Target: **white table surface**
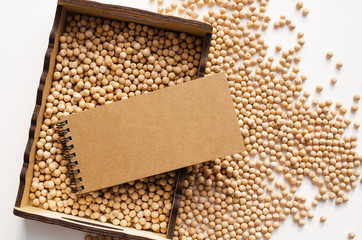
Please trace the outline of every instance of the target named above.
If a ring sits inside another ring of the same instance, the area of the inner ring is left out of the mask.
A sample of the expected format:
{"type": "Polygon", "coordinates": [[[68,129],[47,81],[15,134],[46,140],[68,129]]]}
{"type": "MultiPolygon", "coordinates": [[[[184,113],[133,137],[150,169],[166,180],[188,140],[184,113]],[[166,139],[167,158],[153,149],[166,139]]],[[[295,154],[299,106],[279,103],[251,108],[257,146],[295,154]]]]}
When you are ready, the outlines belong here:
{"type": "MultiPolygon", "coordinates": [[[[40,240],[50,239],[57,240],[80,240],[84,237],[84,233],[53,225],[22,219],[12,214],[19,182],[19,175],[23,160],[23,154],[28,136],[29,126],[34,106],[39,79],[42,72],[44,56],[48,43],[48,38],[53,22],[56,6],[56,0],[16,0],[11,1],[2,1],[0,11],[0,76],[1,86],[0,101],[1,117],[0,130],[1,168],[0,181],[1,185],[0,208],[0,225],[1,239],[11,240],[15,239],[40,240]]],[[[362,27],[361,0],[304,0],[304,6],[310,10],[308,17],[303,18],[295,8],[296,0],[271,0],[266,12],[272,17],[271,24],[282,14],[286,14],[298,25],[293,34],[287,29],[274,30],[271,26],[263,35],[270,47],[269,52],[273,55],[275,45],[280,42],[284,46],[290,47],[294,45],[297,31],[304,31],[306,43],[301,52],[302,60],[300,64],[301,72],[307,74],[308,79],[304,86],[313,93],[316,84],[323,84],[325,90],[318,96],[322,99],[330,98],[334,101],[341,101],[348,109],[353,102],[352,97],[354,93],[362,93],[362,27]],[[325,53],[331,49],[335,54],[331,61],[325,60],[325,53]],[[329,80],[331,76],[337,76],[339,80],[334,88],[330,85],[329,80]],[[338,72],[335,68],[335,61],[344,61],[343,69],[338,72]]],[[[346,240],[348,231],[355,231],[357,235],[356,239],[362,239],[362,183],[350,193],[350,202],[339,207],[329,202],[320,204],[314,212],[316,217],[302,228],[297,226],[289,217],[273,235],[271,239],[282,240],[300,240],[304,239],[333,240],[346,240]],[[326,223],[322,224],[318,221],[321,215],[325,215],[328,219],[326,223]]],[[[101,2],[131,6],[156,11],[158,5],[145,0],[124,1],[120,0],[108,1],[101,2]]],[[[318,189],[310,185],[309,181],[304,181],[300,190],[311,200],[318,189]]],[[[362,122],[362,108],[357,114],[351,115],[351,119],[358,119],[362,122]]],[[[357,134],[362,139],[362,127],[357,134]]],[[[362,153],[360,145],[357,152],[362,153]]]]}

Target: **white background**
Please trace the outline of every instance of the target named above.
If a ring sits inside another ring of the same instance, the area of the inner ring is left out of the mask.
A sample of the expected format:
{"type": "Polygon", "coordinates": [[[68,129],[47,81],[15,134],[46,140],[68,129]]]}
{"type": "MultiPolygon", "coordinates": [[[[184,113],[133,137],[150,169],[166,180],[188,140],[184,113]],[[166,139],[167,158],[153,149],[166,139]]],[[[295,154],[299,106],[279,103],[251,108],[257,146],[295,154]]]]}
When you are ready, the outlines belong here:
{"type": "MultiPolygon", "coordinates": [[[[11,240],[16,239],[41,240],[50,239],[59,240],[63,239],[74,240],[83,239],[84,233],[48,224],[22,219],[12,214],[18,187],[19,175],[23,160],[23,154],[28,137],[29,125],[34,106],[39,79],[42,72],[44,55],[48,44],[48,38],[53,22],[56,6],[56,0],[33,0],[3,1],[0,10],[0,91],[0,147],[1,151],[0,190],[0,225],[1,239],[11,240]]],[[[303,18],[300,11],[295,10],[296,0],[270,0],[267,10],[267,14],[272,17],[271,24],[278,18],[280,14],[285,14],[296,23],[297,27],[293,34],[287,29],[274,30],[271,26],[264,36],[270,47],[269,52],[273,53],[275,45],[279,43],[287,47],[294,46],[296,39],[296,32],[301,31],[305,33],[306,44],[301,52],[302,60],[300,64],[301,72],[307,74],[308,79],[304,87],[314,93],[315,84],[322,84],[325,90],[318,96],[323,99],[331,98],[334,102],[339,100],[349,109],[352,103],[352,97],[354,93],[362,93],[362,27],[361,0],[304,0],[304,6],[310,10],[308,17],[303,18]],[[335,54],[331,61],[325,60],[325,53],[331,49],[335,54]],[[337,76],[339,80],[334,88],[330,85],[329,80],[331,76],[337,76]],[[335,61],[344,61],[343,70],[335,70],[335,61]]],[[[309,222],[303,227],[298,227],[289,217],[272,236],[272,239],[281,240],[323,239],[336,240],[347,239],[347,233],[354,230],[357,234],[356,239],[362,239],[362,187],[360,183],[357,188],[350,193],[350,201],[342,206],[336,206],[330,202],[319,205],[315,212],[316,218],[309,222]],[[323,225],[318,221],[321,215],[327,216],[328,220],[323,225]]],[[[130,6],[156,11],[157,5],[146,0],[113,1],[109,0],[104,2],[130,6]]],[[[310,200],[318,189],[303,181],[302,190],[310,200]]],[[[358,119],[362,122],[362,108],[357,114],[351,115],[351,119],[358,119]]],[[[362,127],[357,135],[362,139],[362,127]]],[[[357,152],[362,153],[360,145],[357,152]]]]}

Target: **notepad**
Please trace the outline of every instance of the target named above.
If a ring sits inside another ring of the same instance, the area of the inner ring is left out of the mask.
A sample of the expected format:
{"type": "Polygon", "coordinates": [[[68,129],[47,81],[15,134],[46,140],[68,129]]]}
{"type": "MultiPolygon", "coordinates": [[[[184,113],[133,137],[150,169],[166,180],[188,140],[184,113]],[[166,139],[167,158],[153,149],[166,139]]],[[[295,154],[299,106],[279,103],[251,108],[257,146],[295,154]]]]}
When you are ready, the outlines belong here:
{"type": "Polygon", "coordinates": [[[61,139],[63,146],[63,159],[68,161],[69,174],[74,192],[84,193],[93,191],[189,166],[228,155],[242,152],[244,148],[243,140],[225,74],[219,73],[181,84],[102,106],[86,111],[65,116],[59,124],[61,139]]]}

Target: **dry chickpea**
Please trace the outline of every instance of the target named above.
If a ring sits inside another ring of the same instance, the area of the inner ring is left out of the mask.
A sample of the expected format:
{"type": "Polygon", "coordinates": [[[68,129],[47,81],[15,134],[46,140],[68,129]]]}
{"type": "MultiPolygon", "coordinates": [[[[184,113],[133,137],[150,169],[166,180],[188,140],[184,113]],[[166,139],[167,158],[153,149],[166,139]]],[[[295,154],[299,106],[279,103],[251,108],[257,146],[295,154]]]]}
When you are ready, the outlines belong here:
{"type": "Polygon", "coordinates": [[[357,112],[359,107],[358,106],[357,104],[353,104],[351,107],[351,111],[353,112],[357,112]]]}
{"type": "Polygon", "coordinates": [[[337,78],[335,77],[333,77],[330,79],[330,83],[333,85],[337,83],[337,78]]]}
{"type": "Polygon", "coordinates": [[[162,14],[164,12],[164,8],[162,7],[158,7],[157,10],[158,13],[162,14]]]}
{"type": "Polygon", "coordinates": [[[341,69],[343,67],[343,63],[339,61],[339,62],[336,63],[336,67],[337,69],[341,69]]]}
{"type": "Polygon", "coordinates": [[[323,91],[323,86],[321,85],[317,85],[316,87],[316,91],[319,93],[323,91]]]}
{"type": "Polygon", "coordinates": [[[183,6],[179,6],[178,8],[178,12],[181,14],[185,12],[185,8],[183,6]]]}
{"type": "Polygon", "coordinates": [[[340,113],[343,115],[347,113],[347,109],[345,107],[341,107],[340,109],[340,113]]]}
{"type": "Polygon", "coordinates": [[[326,58],[329,59],[331,59],[333,56],[333,52],[332,51],[328,51],[326,54],[326,58]]]}
{"type": "Polygon", "coordinates": [[[303,8],[302,13],[303,16],[307,16],[309,14],[309,10],[307,8],[303,8]]]}
{"type": "Polygon", "coordinates": [[[340,102],[336,102],[336,105],[335,105],[337,109],[340,109],[342,107],[342,103],[340,102]]]}
{"type": "Polygon", "coordinates": [[[275,48],[277,50],[275,51],[279,51],[278,52],[282,50],[282,46],[279,44],[277,44],[275,48]]]}
{"type": "Polygon", "coordinates": [[[178,5],[179,4],[175,1],[173,1],[170,6],[171,6],[172,9],[176,9],[178,5]]]}
{"type": "Polygon", "coordinates": [[[303,8],[303,2],[299,1],[296,3],[296,7],[298,10],[303,8]]]}
{"type": "Polygon", "coordinates": [[[320,218],[320,222],[324,222],[328,219],[324,216],[321,216],[320,218]]]}
{"type": "Polygon", "coordinates": [[[355,232],[349,232],[348,235],[349,240],[350,239],[354,239],[356,235],[355,232]]]}

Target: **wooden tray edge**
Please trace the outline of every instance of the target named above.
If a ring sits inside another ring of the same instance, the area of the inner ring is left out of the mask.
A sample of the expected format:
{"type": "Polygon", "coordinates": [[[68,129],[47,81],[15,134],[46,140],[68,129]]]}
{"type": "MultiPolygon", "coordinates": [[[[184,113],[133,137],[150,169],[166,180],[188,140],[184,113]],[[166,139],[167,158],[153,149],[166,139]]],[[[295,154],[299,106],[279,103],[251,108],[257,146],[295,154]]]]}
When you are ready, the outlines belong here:
{"type": "Polygon", "coordinates": [[[208,32],[212,32],[213,28],[210,24],[203,22],[195,20],[182,18],[183,17],[162,15],[157,13],[145,10],[135,8],[116,5],[110,4],[105,4],[89,0],[58,0],[58,4],[67,3],[75,4],[80,5],[91,7],[99,8],[100,9],[110,11],[121,11],[133,14],[137,14],[138,15],[140,14],[153,19],[157,19],[163,21],[173,22],[183,24],[192,25],[192,26],[201,28],[207,30],[208,32]]]}
{"type": "MultiPolygon", "coordinates": [[[[180,196],[181,196],[184,184],[184,180],[186,173],[186,168],[183,168],[178,171],[178,177],[176,185],[176,190],[174,194],[174,198],[173,201],[171,214],[168,226],[167,233],[167,238],[172,239],[174,234],[175,225],[178,214],[178,212],[180,201],[180,196]]],[[[203,50],[201,56],[201,60],[199,68],[198,77],[199,78],[203,77],[205,74],[205,70],[207,62],[207,56],[208,54],[211,41],[211,33],[209,33],[205,36],[204,41],[203,50]]]]}
{"type": "Polygon", "coordinates": [[[65,221],[65,220],[50,218],[43,216],[22,211],[18,210],[19,209],[14,208],[13,213],[14,215],[27,219],[38,221],[45,223],[57,225],[75,230],[86,232],[94,234],[100,234],[108,236],[117,237],[121,237],[122,239],[129,240],[150,240],[150,238],[140,237],[134,236],[120,232],[118,233],[114,233],[114,231],[109,231],[101,229],[90,227],[92,226],[86,226],[75,223],[65,221]]]}
{"type": "Polygon", "coordinates": [[[28,136],[28,139],[24,153],[23,164],[20,175],[20,179],[18,191],[15,204],[15,207],[20,207],[24,191],[26,174],[28,170],[29,160],[30,156],[31,148],[33,144],[35,131],[36,127],[36,122],[38,118],[42,100],[43,91],[46,79],[48,74],[51,55],[54,47],[54,43],[56,34],[57,33],[60,21],[62,9],[62,6],[58,5],[56,11],[53,26],[51,31],[49,37],[48,47],[45,54],[44,61],[43,69],[37,91],[36,103],[31,119],[31,123],[28,136]]]}

